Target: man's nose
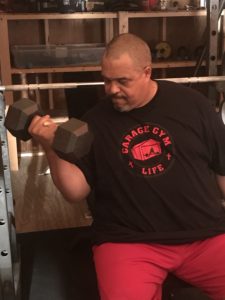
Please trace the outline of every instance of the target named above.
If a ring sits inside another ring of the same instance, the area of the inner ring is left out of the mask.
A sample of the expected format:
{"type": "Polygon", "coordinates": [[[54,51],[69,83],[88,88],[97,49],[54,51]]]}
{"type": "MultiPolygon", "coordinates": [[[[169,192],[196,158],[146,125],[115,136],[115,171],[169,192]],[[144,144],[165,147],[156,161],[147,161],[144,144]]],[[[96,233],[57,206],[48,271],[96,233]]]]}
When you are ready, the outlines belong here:
{"type": "Polygon", "coordinates": [[[118,93],[120,91],[119,87],[117,83],[112,81],[113,82],[109,82],[111,83],[107,84],[106,88],[108,93],[113,95],[114,94],[118,93]]]}

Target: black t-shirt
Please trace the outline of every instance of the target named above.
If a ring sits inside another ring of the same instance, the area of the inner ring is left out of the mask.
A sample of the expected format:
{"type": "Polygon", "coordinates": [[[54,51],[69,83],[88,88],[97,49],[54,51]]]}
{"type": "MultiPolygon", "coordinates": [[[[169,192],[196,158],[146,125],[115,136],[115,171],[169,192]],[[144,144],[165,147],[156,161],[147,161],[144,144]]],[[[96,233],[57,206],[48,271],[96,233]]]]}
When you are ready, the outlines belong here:
{"type": "Polygon", "coordinates": [[[85,117],[93,131],[95,136],[93,145],[89,154],[77,163],[95,193],[95,199],[91,208],[94,220],[92,226],[95,243],[112,242],[154,242],[168,244],[184,243],[199,240],[225,232],[225,211],[215,183],[214,172],[221,175],[225,175],[225,127],[219,115],[215,112],[208,99],[194,90],[179,84],[165,81],[158,81],[158,91],[154,98],[146,105],[128,112],[119,112],[114,109],[110,100],[105,99],[90,111],[85,117]]]}

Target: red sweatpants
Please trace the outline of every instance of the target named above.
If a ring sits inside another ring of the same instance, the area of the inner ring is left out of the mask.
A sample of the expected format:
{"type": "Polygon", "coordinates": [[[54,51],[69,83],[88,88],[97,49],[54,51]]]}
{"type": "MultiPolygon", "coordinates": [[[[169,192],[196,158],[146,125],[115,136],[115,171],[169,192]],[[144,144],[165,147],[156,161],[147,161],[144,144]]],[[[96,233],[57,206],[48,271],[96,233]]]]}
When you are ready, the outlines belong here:
{"type": "Polygon", "coordinates": [[[96,269],[101,300],[160,300],[162,292],[162,284],[169,271],[181,279],[199,288],[210,296],[214,300],[225,300],[225,234],[222,234],[209,239],[188,244],[178,245],[145,244],[141,243],[105,243],[99,246],[93,246],[94,261],[96,269]]]}

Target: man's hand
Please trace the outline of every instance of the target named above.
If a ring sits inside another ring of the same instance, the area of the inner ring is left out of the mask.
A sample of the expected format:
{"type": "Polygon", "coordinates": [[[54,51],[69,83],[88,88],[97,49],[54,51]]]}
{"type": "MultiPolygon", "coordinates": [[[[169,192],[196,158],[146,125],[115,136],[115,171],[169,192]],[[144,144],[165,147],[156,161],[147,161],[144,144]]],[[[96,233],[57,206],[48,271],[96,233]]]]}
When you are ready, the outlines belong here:
{"type": "Polygon", "coordinates": [[[49,115],[42,116],[36,115],[32,120],[30,125],[28,129],[29,134],[34,138],[34,140],[41,144],[45,151],[47,151],[51,148],[55,134],[56,128],[57,130],[58,125],[53,122],[49,115]]]}

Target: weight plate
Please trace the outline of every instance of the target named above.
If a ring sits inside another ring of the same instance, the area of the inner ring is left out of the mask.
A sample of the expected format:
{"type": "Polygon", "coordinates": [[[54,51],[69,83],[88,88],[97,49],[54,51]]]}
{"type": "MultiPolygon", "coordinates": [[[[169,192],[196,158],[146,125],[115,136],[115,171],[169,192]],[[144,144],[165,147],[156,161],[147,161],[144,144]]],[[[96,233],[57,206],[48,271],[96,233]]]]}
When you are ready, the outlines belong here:
{"type": "Polygon", "coordinates": [[[165,41],[163,41],[156,44],[155,48],[156,54],[156,58],[161,58],[166,59],[170,57],[172,53],[172,49],[171,45],[167,42],[165,41]]]}
{"type": "Polygon", "coordinates": [[[190,56],[189,58],[189,50],[184,46],[180,46],[177,50],[177,59],[180,60],[189,60],[190,56]]]}

